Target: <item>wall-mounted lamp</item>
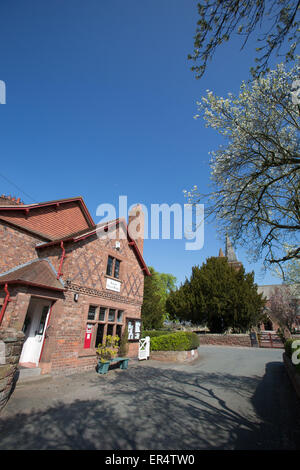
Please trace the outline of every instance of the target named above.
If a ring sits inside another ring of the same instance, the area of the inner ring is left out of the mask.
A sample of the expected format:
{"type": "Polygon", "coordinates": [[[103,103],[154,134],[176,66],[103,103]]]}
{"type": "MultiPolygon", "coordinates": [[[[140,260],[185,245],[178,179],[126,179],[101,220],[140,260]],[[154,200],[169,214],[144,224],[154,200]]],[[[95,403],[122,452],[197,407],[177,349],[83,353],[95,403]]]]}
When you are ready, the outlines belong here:
{"type": "Polygon", "coordinates": [[[79,297],[79,295],[80,294],[76,293],[74,295],[74,301],[77,302],[79,297]]]}

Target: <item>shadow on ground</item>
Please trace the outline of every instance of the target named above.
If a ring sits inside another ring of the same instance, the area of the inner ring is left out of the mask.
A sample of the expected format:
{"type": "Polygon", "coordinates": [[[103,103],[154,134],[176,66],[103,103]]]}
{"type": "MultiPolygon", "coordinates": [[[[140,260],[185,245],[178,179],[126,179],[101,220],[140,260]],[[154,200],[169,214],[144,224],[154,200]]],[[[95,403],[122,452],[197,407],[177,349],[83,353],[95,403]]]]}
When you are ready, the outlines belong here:
{"type": "Polygon", "coordinates": [[[264,377],[241,377],[228,374],[210,374],[199,371],[185,373],[180,371],[147,366],[129,369],[125,372],[114,373],[106,380],[97,375],[91,382],[89,399],[75,399],[67,403],[63,399],[42,408],[20,413],[0,419],[0,449],[110,449],[134,450],[139,449],[201,449],[296,449],[300,441],[299,435],[300,410],[281,363],[268,363],[264,377]],[[285,398],[290,400],[291,409],[287,410],[284,403],[285,398]],[[282,382],[279,391],[277,381],[282,382]]]}

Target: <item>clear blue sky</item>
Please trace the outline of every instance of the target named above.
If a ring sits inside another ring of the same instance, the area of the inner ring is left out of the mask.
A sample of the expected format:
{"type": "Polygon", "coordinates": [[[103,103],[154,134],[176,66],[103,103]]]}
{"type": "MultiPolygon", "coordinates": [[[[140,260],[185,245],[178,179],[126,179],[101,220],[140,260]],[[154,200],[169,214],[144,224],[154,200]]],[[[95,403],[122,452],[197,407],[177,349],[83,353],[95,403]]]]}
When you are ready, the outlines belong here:
{"type": "MultiPolygon", "coordinates": [[[[129,205],[140,201],[148,207],[153,203],[184,204],[183,189],[189,189],[196,184],[205,192],[209,181],[208,152],[217,148],[220,142],[216,132],[205,128],[202,121],[192,119],[197,111],[196,102],[208,88],[221,95],[238,91],[241,81],[248,78],[254,55],[254,43],[241,52],[239,42],[230,42],[219,50],[202,81],[196,81],[186,56],[193,50],[193,39],[197,18],[196,1],[183,0],[27,0],[0,3],[0,80],[5,81],[7,89],[6,105],[0,105],[0,143],[1,161],[0,192],[22,198],[25,203],[45,201],[82,195],[96,223],[96,207],[102,203],[118,204],[118,195],[127,195],[129,205]]],[[[206,223],[204,247],[198,251],[185,251],[185,240],[145,240],[144,255],[146,262],[160,272],[171,272],[180,282],[190,275],[192,266],[203,263],[207,257],[217,255],[221,246],[224,250],[224,240],[218,239],[215,227],[206,223]]],[[[254,265],[248,262],[245,251],[239,248],[236,252],[248,271],[255,269],[257,284],[271,284],[281,282],[269,273],[260,276],[260,264],[254,265]]]]}

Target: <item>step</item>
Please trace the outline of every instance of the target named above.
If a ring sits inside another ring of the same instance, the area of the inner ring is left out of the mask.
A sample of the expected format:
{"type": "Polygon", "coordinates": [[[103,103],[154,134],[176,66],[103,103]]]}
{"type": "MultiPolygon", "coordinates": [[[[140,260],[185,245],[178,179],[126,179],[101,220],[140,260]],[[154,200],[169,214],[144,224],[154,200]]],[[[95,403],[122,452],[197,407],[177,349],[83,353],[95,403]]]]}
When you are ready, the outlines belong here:
{"type": "Polygon", "coordinates": [[[41,369],[37,367],[34,368],[20,367],[18,369],[19,374],[18,375],[18,380],[22,380],[27,378],[36,377],[41,375],[41,369]]]}
{"type": "Polygon", "coordinates": [[[17,373],[15,377],[15,387],[18,388],[34,382],[41,382],[47,380],[52,379],[52,376],[49,374],[40,374],[41,370],[36,370],[40,368],[36,368],[34,373],[32,369],[26,369],[28,370],[22,369],[18,369],[17,373]]]}

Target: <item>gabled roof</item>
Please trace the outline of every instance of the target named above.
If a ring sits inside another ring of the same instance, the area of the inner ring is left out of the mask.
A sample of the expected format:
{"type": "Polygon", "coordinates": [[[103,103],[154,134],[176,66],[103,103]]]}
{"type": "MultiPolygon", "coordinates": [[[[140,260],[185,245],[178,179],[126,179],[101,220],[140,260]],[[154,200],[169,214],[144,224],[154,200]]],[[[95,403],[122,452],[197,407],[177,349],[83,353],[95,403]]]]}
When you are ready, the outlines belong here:
{"type": "Polygon", "coordinates": [[[89,229],[76,232],[68,236],[37,245],[35,249],[40,249],[51,246],[60,244],[62,242],[71,242],[75,243],[94,235],[99,231],[105,231],[111,227],[123,225],[126,234],[128,239],[129,244],[133,249],[137,258],[141,265],[143,271],[146,275],[150,276],[151,274],[136,243],[134,239],[131,238],[128,231],[128,227],[125,219],[121,218],[106,222],[102,223],[89,228],[89,229]]]}
{"type": "Polygon", "coordinates": [[[0,275],[0,285],[7,284],[20,284],[40,287],[53,290],[62,291],[64,290],[64,286],[61,280],[57,280],[57,273],[48,259],[37,259],[17,267],[0,275]]]}
{"type": "Polygon", "coordinates": [[[0,219],[8,223],[39,236],[47,240],[53,240],[59,237],[63,237],[75,231],[82,230],[94,226],[94,222],[81,196],[75,198],[61,199],[42,203],[28,204],[2,204],[0,199],[0,219]]]}

